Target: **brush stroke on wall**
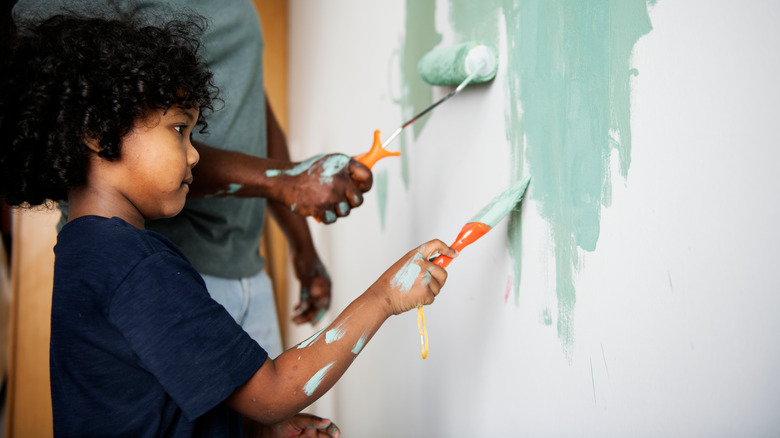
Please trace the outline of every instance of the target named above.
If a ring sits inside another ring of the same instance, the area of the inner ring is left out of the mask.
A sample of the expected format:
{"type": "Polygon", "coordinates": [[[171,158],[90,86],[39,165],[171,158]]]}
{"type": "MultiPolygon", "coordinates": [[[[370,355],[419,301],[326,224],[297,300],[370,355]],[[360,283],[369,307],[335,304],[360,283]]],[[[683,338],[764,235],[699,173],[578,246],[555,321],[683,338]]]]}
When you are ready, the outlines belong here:
{"type": "MultiPolygon", "coordinates": [[[[610,205],[613,180],[610,165],[613,152],[618,154],[620,175],[625,181],[631,162],[630,90],[631,78],[639,73],[630,66],[633,47],[640,37],[652,29],[647,9],[655,0],[599,0],[583,1],[561,0],[449,0],[450,23],[457,36],[456,42],[478,40],[499,46],[499,25],[502,20],[506,31],[506,52],[499,55],[501,69],[505,69],[506,86],[506,135],[510,149],[513,178],[520,179],[525,165],[534,181],[528,195],[538,204],[539,211],[550,227],[550,241],[556,275],[557,333],[565,355],[570,361],[574,341],[575,275],[581,267],[582,251],[595,251],[599,237],[601,209],[610,205]]],[[[421,81],[415,67],[420,57],[438,44],[441,38],[434,25],[436,1],[407,0],[406,33],[401,57],[403,88],[400,104],[404,117],[409,118],[433,102],[431,89],[421,81]]],[[[510,254],[514,260],[513,293],[517,304],[521,277],[521,226],[519,212],[510,215],[508,235],[510,254]]],[[[425,119],[414,125],[414,139],[425,128],[425,119]]],[[[408,174],[403,178],[408,188],[408,174]]],[[[402,135],[402,151],[406,140],[402,135]]]]}

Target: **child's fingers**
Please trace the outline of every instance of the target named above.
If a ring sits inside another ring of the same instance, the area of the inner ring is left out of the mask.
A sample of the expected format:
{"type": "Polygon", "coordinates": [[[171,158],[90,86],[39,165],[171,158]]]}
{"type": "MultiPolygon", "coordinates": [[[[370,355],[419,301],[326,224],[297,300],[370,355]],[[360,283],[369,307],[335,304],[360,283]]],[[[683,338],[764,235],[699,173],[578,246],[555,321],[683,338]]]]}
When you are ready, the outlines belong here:
{"type": "Polygon", "coordinates": [[[450,247],[442,241],[438,239],[434,239],[420,246],[423,255],[426,260],[430,260],[441,255],[444,255],[453,258],[457,257],[459,253],[455,250],[450,247]]]}
{"type": "Polygon", "coordinates": [[[430,262],[426,269],[432,278],[428,286],[436,297],[445,283],[448,275],[447,271],[439,265],[430,262]]]}

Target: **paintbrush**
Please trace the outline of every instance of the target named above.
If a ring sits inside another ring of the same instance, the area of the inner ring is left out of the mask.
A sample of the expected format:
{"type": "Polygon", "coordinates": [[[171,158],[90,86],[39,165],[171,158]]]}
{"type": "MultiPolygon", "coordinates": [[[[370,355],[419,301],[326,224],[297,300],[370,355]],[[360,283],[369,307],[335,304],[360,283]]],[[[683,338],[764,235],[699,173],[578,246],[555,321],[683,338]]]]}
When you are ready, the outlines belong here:
{"type": "MultiPolygon", "coordinates": [[[[459,252],[464,248],[477,240],[489,231],[507,215],[511,212],[522,199],[531,178],[527,176],[512,184],[484,207],[464,225],[451,247],[459,252]]],[[[423,310],[422,306],[418,306],[418,327],[420,331],[422,347],[422,358],[426,359],[428,352],[428,339],[423,310]]],[[[445,269],[451,261],[451,257],[440,255],[432,261],[445,269]]]]}

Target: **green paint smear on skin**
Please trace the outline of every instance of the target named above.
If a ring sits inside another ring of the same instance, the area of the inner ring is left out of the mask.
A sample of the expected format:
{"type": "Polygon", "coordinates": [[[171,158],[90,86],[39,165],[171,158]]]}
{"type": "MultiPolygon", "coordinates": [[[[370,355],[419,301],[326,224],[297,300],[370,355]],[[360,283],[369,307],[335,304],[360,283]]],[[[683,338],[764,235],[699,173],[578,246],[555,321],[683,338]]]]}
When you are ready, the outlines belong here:
{"type": "Polygon", "coordinates": [[[359,339],[356,343],[352,350],[351,350],[353,354],[358,355],[362,350],[368,338],[368,334],[366,331],[359,339]]]}
{"type": "Polygon", "coordinates": [[[328,330],[325,334],[326,345],[339,340],[346,334],[346,330],[343,326],[343,324],[339,324],[339,325],[330,330],[328,330]]]}
{"type": "Polygon", "coordinates": [[[329,370],[336,362],[332,362],[321,369],[304,385],[303,389],[307,396],[311,396],[320,384],[329,370]]]}
{"type": "Polygon", "coordinates": [[[316,341],[320,336],[324,330],[325,329],[321,329],[306,340],[300,343],[297,348],[300,349],[307,347],[316,341]]]}
{"type": "MultiPolygon", "coordinates": [[[[647,8],[656,0],[604,0],[583,2],[570,0],[493,0],[478,3],[465,0],[450,0],[450,18],[460,40],[479,39],[491,42],[496,34],[498,12],[502,10],[507,34],[507,53],[500,54],[499,69],[505,69],[508,91],[506,114],[507,137],[511,145],[512,175],[516,181],[521,175],[526,160],[533,182],[530,194],[538,203],[540,214],[550,224],[552,245],[555,256],[558,337],[570,362],[574,341],[575,273],[582,267],[580,250],[594,251],[599,237],[601,208],[610,206],[612,181],[610,170],[611,153],[618,152],[620,161],[620,174],[625,180],[631,161],[630,82],[636,71],[631,68],[631,54],[638,39],[652,29],[647,8]]],[[[519,300],[522,243],[519,212],[513,212],[509,219],[510,254],[515,261],[514,290],[516,304],[519,300]]]]}
{"type": "Polygon", "coordinates": [[[300,163],[291,169],[285,170],[284,171],[276,169],[266,170],[266,177],[275,177],[283,173],[287,175],[298,175],[309,171],[311,166],[317,161],[325,156],[324,154],[319,154],[304,161],[300,163]]]}
{"type": "Polygon", "coordinates": [[[349,163],[351,158],[348,156],[339,154],[328,157],[322,165],[323,169],[322,173],[320,175],[320,184],[332,184],[333,176],[341,172],[349,163]]]}
{"type": "MultiPolygon", "coordinates": [[[[300,175],[305,172],[311,172],[311,166],[316,162],[325,157],[325,154],[319,154],[308,159],[298,164],[291,169],[285,170],[271,169],[266,171],[266,177],[275,177],[284,174],[292,176],[300,175]]],[[[343,168],[343,161],[349,162],[349,157],[338,155],[334,156],[329,158],[323,165],[323,171],[321,175],[321,183],[323,177],[329,177],[332,181],[332,176],[343,168]],[[341,168],[337,168],[340,164],[341,168]]]]}
{"type": "Polygon", "coordinates": [[[421,252],[417,252],[414,256],[407,261],[398,271],[391,281],[391,286],[396,287],[403,293],[408,293],[421,272],[421,266],[416,263],[418,261],[422,261],[423,259],[421,252]]]}
{"type": "Polygon", "coordinates": [[[421,283],[424,286],[428,286],[432,280],[433,279],[431,271],[432,271],[433,267],[429,267],[426,271],[423,279],[421,283]]]}
{"type": "Polygon", "coordinates": [[[220,190],[212,194],[206,195],[203,197],[207,198],[232,195],[234,194],[243,188],[243,185],[234,183],[228,185],[228,190],[220,190]]]}

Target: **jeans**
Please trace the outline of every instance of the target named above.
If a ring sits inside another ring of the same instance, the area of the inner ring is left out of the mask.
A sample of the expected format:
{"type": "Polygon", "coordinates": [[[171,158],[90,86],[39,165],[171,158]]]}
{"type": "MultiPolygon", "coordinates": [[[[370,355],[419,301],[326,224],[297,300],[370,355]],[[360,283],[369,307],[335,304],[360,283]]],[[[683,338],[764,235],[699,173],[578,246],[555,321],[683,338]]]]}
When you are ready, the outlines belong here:
{"type": "Polygon", "coordinates": [[[253,277],[247,278],[229,279],[206,275],[202,275],[212,298],[223,306],[245,331],[267,351],[270,358],[276,358],[282,351],[282,343],[271,281],[265,271],[261,271],[253,277]]]}

